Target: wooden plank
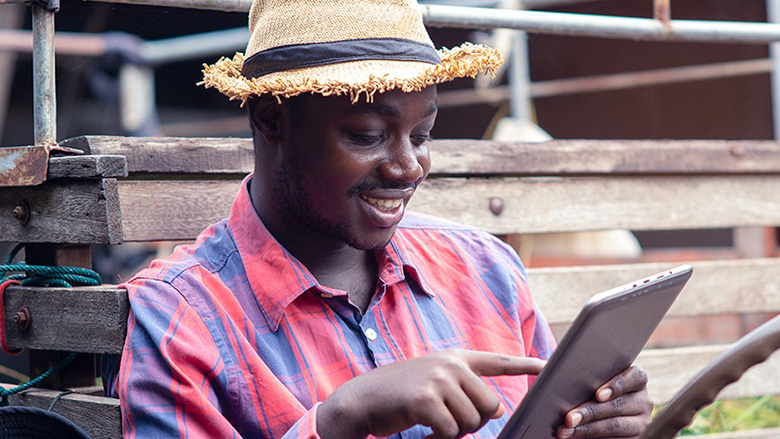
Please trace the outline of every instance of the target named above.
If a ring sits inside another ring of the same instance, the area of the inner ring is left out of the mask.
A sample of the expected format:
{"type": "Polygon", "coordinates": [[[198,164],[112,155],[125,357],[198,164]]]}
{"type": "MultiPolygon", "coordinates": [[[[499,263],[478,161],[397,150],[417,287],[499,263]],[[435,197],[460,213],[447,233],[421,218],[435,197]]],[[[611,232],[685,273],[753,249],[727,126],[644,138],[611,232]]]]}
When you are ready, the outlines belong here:
{"type": "MultiPolygon", "coordinates": [[[[672,398],[689,380],[695,376],[719,355],[729,347],[728,345],[711,345],[706,346],[660,349],[647,349],[641,352],[636,363],[645,369],[649,376],[648,391],[656,404],[665,402],[672,398]]],[[[776,373],[780,365],[780,351],[773,354],[767,361],[751,368],[736,382],[728,386],[718,395],[718,399],[728,399],[769,395],[780,395],[780,375],[776,373]]]]}
{"type": "Polygon", "coordinates": [[[649,141],[643,140],[558,140],[538,143],[500,142],[481,140],[438,140],[431,143],[432,172],[445,174],[532,175],[621,174],[647,173],[651,174],[738,173],[775,173],[780,171],[780,144],[772,141],[674,140],[649,141]]]}
{"type": "MultiPolygon", "coordinates": [[[[75,393],[62,395],[54,406],[53,411],[65,417],[80,427],[93,439],[121,439],[121,417],[119,399],[75,393]]],[[[52,402],[61,392],[57,391],[38,389],[31,389],[22,393],[13,395],[9,397],[10,404],[28,406],[48,409],[52,402]]],[[[13,387],[9,385],[0,384],[7,387],[13,387]]]]}
{"type": "MultiPolygon", "coordinates": [[[[432,160],[432,175],[557,175],[635,173],[683,173],[780,173],[780,144],[772,141],[674,140],[645,141],[609,140],[559,140],[541,143],[501,142],[482,140],[434,140],[430,145],[432,160]]],[[[253,151],[251,138],[139,138],[108,136],[83,136],[60,142],[64,146],[79,148],[93,154],[117,154],[127,156],[129,173],[185,173],[246,174],[253,170],[253,151]]]]}
{"type": "MultiPolygon", "coordinates": [[[[422,184],[409,204],[411,210],[438,216],[459,223],[473,225],[495,234],[536,233],[597,230],[614,228],[649,229],[703,228],[741,226],[766,226],[780,224],[780,175],[719,177],[715,176],[675,177],[667,176],[604,178],[559,178],[431,179],[422,184]],[[493,214],[489,207],[491,198],[501,198],[505,207],[500,215],[493,214]]],[[[133,180],[119,182],[119,193],[122,200],[122,222],[125,241],[174,240],[192,240],[206,226],[227,216],[239,184],[237,180],[133,180]]]]}
{"type": "MultiPolygon", "coordinates": [[[[780,259],[776,258],[690,262],[694,269],[694,274],[668,313],[667,317],[687,317],[731,313],[780,312],[780,259]]],[[[669,262],[599,266],[542,268],[528,268],[528,276],[536,301],[550,323],[558,324],[571,322],[589,297],[598,292],[654,274],[678,264],[669,262]]]]}
{"type": "Polygon", "coordinates": [[[16,286],[7,288],[5,295],[5,315],[7,343],[11,349],[22,348],[73,352],[119,354],[122,350],[126,331],[129,306],[126,291],[112,287],[41,288],[16,286]],[[32,318],[32,323],[27,331],[20,330],[13,322],[14,314],[23,307],[27,307],[32,318]]]}
{"type": "Polygon", "coordinates": [[[128,175],[127,168],[127,161],[125,157],[120,155],[85,155],[81,156],[50,157],[47,180],[63,178],[106,178],[125,177],[128,175]]]}
{"type": "Polygon", "coordinates": [[[119,196],[122,201],[122,227],[126,241],[185,240],[193,240],[207,226],[228,216],[235,196],[240,186],[240,180],[213,180],[191,181],[184,180],[158,181],[119,181],[119,196]]]}
{"type": "Polygon", "coordinates": [[[0,189],[0,212],[11,212],[21,202],[25,202],[29,208],[30,214],[29,222],[25,227],[11,215],[0,215],[0,240],[11,242],[89,244],[117,244],[122,242],[122,235],[118,193],[116,179],[102,179],[98,180],[62,180],[31,187],[0,189]]]}
{"type": "Polygon", "coordinates": [[[254,153],[251,139],[243,138],[182,138],[160,137],[82,136],[62,141],[61,145],[84,150],[90,154],[111,155],[122,155],[127,157],[127,166],[130,174],[152,174],[156,173],[173,174],[246,174],[254,170],[254,153]]]}
{"type": "Polygon", "coordinates": [[[780,223],[780,176],[735,176],[693,176],[687,177],[663,176],[599,178],[595,177],[574,177],[566,178],[548,177],[473,179],[442,178],[429,180],[422,184],[410,203],[410,209],[475,226],[496,234],[567,232],[622,228],[646,230],[775,225],[780,223]],[[499,215],[493,214],[489,208],[491,198],[503,199],[503,212],[499,215]]]}

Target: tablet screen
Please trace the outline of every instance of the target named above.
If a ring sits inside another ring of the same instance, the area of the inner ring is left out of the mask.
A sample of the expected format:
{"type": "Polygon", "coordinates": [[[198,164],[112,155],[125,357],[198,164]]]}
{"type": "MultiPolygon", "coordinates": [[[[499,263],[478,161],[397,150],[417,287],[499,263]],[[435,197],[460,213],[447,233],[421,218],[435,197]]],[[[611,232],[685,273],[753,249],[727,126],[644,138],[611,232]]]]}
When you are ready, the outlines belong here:
{"type": "Polygon", "coordinates": [[[596,389],[613,377],[630,367],[690,277],[693,269],[688,265],[683,265],[595,295],[588,301],[531,387],[529,391],[498,437],[500,439],[540,439],[555,438],[557,427],[561,425],[567,412],[583,403],[594,399],[596,389]]]}

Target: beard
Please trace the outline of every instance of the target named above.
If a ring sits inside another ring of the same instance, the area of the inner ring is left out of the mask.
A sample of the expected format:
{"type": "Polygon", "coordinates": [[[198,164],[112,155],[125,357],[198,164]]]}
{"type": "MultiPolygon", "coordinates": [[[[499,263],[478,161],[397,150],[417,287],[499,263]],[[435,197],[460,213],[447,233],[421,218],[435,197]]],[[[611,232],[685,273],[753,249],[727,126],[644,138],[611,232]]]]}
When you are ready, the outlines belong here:
{"type": "MultiPolygon", "coordinates": [[[[360,244],[358,238],[351,233],[347,224],[332,222],[315,209],[310,193],[305,186],[306,176],[296,154],[292,152],[283,159],[282,168],[276,178],[275,185],[279,195],[277,208],[282,218],[295,224],[308,233],[322,235],[344,243],[356,249],[375,251],[382,250],[388,243],[374,247],[369,247],[360,244]]],[[[363,182],[350,189],[349,196],[356,196],[358,188],[372,184],[363,182]]]]}

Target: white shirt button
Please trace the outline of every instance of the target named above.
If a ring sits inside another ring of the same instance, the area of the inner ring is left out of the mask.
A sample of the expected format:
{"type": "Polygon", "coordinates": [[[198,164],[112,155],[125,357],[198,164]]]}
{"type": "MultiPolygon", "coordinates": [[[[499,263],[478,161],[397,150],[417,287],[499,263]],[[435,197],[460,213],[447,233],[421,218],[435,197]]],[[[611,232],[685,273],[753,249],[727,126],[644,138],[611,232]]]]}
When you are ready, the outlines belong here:
{"type": "Polygon", "coordinates": [[[365,330],[365,334],[369,341],[375,341],[377,337],[377,334],[375,330],[371,328],[369,328],[365,330]]]}

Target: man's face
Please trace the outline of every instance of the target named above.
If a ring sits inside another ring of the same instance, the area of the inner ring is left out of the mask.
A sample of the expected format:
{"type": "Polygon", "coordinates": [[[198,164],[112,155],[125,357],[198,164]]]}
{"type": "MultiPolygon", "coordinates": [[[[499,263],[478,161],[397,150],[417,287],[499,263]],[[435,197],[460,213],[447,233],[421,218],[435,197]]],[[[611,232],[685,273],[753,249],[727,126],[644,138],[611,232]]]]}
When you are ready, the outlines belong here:
{"type": "Polygon", "coordinates": [[[280,214],[290,222],[285,225],[291,233],[297,227],[303,227],[306,235],[313,233],[336,243],[344,243],[361,250],[379,249],[387,244],[404,214],[406,206],[418,184],[427,176],[430,166],[428,143],[436,115],[436,88],[431,86],[422,92],[412,93],[393,91],[375,95],[372,103],[360,102],[352,105],[346,97],[312,96],[298,115],[291,115],[285,120],[294,121],[286,128],[288,141],[282,152],[282,164],[276,184],[280,194],[280,214]]]}

